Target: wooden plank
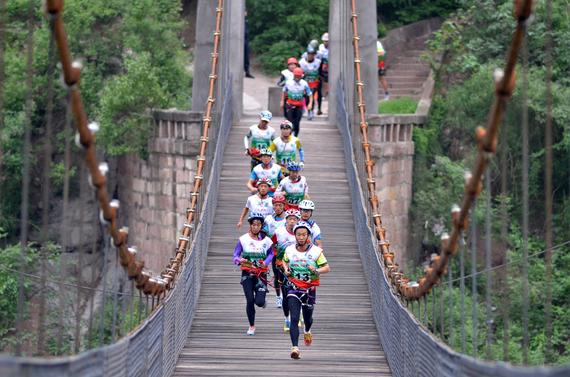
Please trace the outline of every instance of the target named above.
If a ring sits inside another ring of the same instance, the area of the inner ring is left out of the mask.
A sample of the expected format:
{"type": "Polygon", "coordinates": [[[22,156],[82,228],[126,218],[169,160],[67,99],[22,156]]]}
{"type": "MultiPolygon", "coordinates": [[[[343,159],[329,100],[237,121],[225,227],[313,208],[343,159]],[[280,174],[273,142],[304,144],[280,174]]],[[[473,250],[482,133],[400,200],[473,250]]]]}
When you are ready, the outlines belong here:
{"type": "MultiPolygon", "coordinates": [[[[247,223],[238,231],[235,227],[241,210],[249,194],[245,186],[249,171],[249,159],[243,155],[243,136],[254,119],[233,127],[225,153],[219,189],[220,193],[198,305],[194,315],[193,325],[176,367],[175,376],[237,376],[241,375],[290,376],[305,374],[309,371],[312,376],[391,376],[390,370],[380,344],[373,318],[369,292],[356,242],[349,191],[344,165],[344,157],[340,135],[335,126],[322,122],[303,122],[301,137],[305,150],[306,167],[303,173],[308,179],[312,198],[316,204],[315,219],[322,228],[326,255],[333,272],[322,277],[321,285],[318,289],[313,329],[314,341],[312,347],[305,347],[301,338],[302,361],[290,360],[290,336],[282,330],[283,312],[274,305],[275,290],[270,287],[266,309],[256,308],[256,335],[250,338],[244,334],[248,327],[245,312],[245,301],[240,283],[240,271],[231,262],[234,247],[238,237],[247,231],[247,223]]],[[[274,124],[279,124],[280,118],[274,119],[274,124]]]]}

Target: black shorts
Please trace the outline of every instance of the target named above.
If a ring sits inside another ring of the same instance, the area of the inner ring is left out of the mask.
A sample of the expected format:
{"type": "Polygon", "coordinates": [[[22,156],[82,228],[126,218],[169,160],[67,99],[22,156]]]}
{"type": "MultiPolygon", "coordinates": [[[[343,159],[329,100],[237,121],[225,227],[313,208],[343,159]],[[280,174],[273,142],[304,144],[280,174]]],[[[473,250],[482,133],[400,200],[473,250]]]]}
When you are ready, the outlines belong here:
{"type": "Polygon", "coordinates": [[[385,69],[378,69],[378,76],[385,76],[385,69]]]}

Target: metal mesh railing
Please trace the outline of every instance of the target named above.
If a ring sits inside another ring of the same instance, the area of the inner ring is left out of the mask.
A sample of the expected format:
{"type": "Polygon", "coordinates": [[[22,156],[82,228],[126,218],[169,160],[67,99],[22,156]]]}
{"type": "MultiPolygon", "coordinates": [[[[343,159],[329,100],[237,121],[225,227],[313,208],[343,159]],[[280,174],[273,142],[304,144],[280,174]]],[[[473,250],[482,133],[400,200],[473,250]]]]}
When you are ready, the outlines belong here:
{"type": "MultiPolygon", "coordinates": [[[[349,185],[351,194],[353,213],[359,250],[369,286],[375,323],[392,372],[394,376],[558,376],[570,375],[570,366],[555,368],[531,368],[517,367],[501,362],[489,363],[456,352],[440,341],[404,307],[402,303],[392,290],[392,286],[387,277],[387,272],[381,260],[375,237],[371,227],[357,165],[362,165],[362,161],[358,161],[354,151],[360,149],[360,140],[353,140],[351,121],[345,105],[344,85],[341,78],[336,98],[337,114],[336,121],[342,136],[349,185]]],[[[424,313],[420,306],[419,314],[424,313]]]]}

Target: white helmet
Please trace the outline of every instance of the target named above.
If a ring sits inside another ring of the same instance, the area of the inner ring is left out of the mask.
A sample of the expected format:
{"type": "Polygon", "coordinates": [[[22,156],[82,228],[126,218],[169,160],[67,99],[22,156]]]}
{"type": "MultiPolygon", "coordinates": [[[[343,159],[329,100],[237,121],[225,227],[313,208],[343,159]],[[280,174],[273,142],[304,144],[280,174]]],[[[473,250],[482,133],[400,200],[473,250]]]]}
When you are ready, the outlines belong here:
{"type": "Polygon", "coordinates": [[[259,115],[260,115],[260,119],[263,121],[271,121],[272,117],[272,113],[270,111],[264,110],[265,111],[261,111],[259,115]]]}
{"type": "Polygon", "coordinates": [[[315,205],[313,201],[309,200],[304,200],[299,203],[299,207],[300,209],[309,210],[313,210],[315,209],[315,205]]]}
{"type": "Polygon", "coordinates": [[[324,41],[329,41],[329,34],[330,33],[326,32],[322,35],[321,40],[324,41]]]}

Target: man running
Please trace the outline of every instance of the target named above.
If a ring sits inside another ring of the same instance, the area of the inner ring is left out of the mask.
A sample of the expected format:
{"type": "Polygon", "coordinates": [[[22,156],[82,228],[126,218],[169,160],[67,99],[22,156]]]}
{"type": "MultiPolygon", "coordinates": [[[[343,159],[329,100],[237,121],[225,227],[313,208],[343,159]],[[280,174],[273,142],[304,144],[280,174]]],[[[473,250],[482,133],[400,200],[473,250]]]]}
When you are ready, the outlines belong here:
{"type": "Polygon", "coordinates": [[[309,187],[305,177],[300,175],[300,171],[302,167],[301,163],[292,162],[288,164],[287,168],[289,172],[289,176],[283,179],[280,183],[275,193],[284,193],[287,201],[287,209],[292,208],[297,209],[300,202],[305,199],[309,199],[309,187]]]}
{"type": "Polygon", "coordinates": [[[284,176],[280,165],[272,163],[272,153],[269,149],[263,148],[259,151],[260,153],[261,161],[262,163],[254,167],[250,175],[250,178],[247,183],[247,187],[253,195],[257,192],[257,183],[259,179],[265,178],[270,180],[271,186],[268,195],[272,198],[279,183],[284,176]]]}
{"type": "Polygon", "coordinates": [[[302,58],[299,64],[301,69],[303,69],[305,75],[305,79],[309,86],[312,92],[312,96],[307,107],[308,113],[308,120],[312,120],[314,117],[314,103],[319,97],[318,89],[320,80],[320,74],[321,60],[316,57],[316,49],[311,46],[309,46],[307,50],[307,58],[302,58]]]}
{"type": "Polygon", "coordinates": [[[301,162],[301,167],[304,163],[304,152],[299,138],[291,135],[292,129],[291,121],[285,120],[280,124],[281,136],[274,139],[268,149],[275,154],[275,159],[284,173],[286,171],[288,163],[296,160],[297,153],[301,162]]]}
{"type": "Polygon", "coordinates": [[[266,286],[268,266],[272,261],[273,257],[273,253],[271,252],[272,242],[268,237],[260,233],[264,222],[264,218],[262,214],[252,212],[248,219],[250,226],[249,232],[241,236],[238,241],[234,250],[233,259],[234,264],[239,265],[242,271],[241,278],[241,282],[246,300],[246,312],[249,323],[249,327],[247,331],[247,335],[255,335],[255,305],[259,307],[266,307],[265,299],[267,290],[266,286]]]}
{"type": "Polygon", "coordinates": [[[313,322],[314,305],[316,304],[316,288],[320,283],[320,275],[330,272],[330,267],[322,249],[311,242],[310,235],[310,225],[300,220],[294,228],[296,243],[287,247],[283,260],[283,270],[288,279],[287,290],[287,303],[289,307],[291,320],[290,329],[290,336],[292,343],[291,358],[300,360],[301,354],[298,346],[299,330],[299,319],[302,310],[304,321],[304,342],[306,346],[310,346],[313,339],[311,329],[313,322]]]}
{"type": "MultiPolygon", "coordinates": [[[[281,194],[277,195],[273,196],[272,200],[273,206],[273,214],[266,217],[262,231],[269,237],[272,238],[278,228],[285,226],[285,218],[284,209],[286,201],[284,196],[281,194]]],[[[279,277],[279,271],[276,265],[276,261],[275,257],[272,261],[272,268],[274,276],[274,286],[276,294],[276,306],[281,309],[282,306],[282,298],[279,277]]]]}
{"type": "Polygon", "coordinates": [[[300,129],[300,123],[303,113],[303,109],[305,102],[305,95],[309,97],[309,107],[312,107],[312,92],[306,81],[302,79],[304,73],[302,68],[295,68],[293,71],[294,79],[286,81],[285,86],[284,85],[280,104],[280,108],[285,106],[286,112],[285,116],[293,124],[293,132],[295,136],[298,136],[300,129]]]}
{"type": "Polygon", "coordinates": [[[318,105],[318,115],[322,115],[321,107],[322,103],[322,98],[328,95],[328,84],[329,62],[329,34],[330,33],[326,32],[322,35],[321,39],[323,43],[319,45],[319,48],[317,52],[317,57],[321,59],[320,80],[319,90],[318,105]]]}
{"type": "Polygon", "coordinates": [[[311,226],[311,239],[313,243],[322,248],[321,233],[320,227],[318,225],[315,221],[311,219],[315,206],[314,202],[310,200],[304,200],[299,203],[299,207],[301,215],[301,220],[305,222],[311,226]]]}
{"type": "Polygon", "coordinates": [[[282,302],[282,307],[284,315],[284,331],[289,331],[290,326],[289,309],[286,298],[287,296],[284,284],[285,282],[285,276],[282,271],[282,267],[284,254],[287,247],[295,243],[295,238],[293,230],[295,225],[300,220],[300,211],[291,209],[285,212],[285,226],[279,227],[272,237],[275,263],[277,272],[276,274],[276,278],[281,288],[282,296],[279,297],[286,297],[282,302]]]}
{"type": "Polygon", "coordinates": [[[268,111],[263,111],[259,113],[260,119],[259,123],[252,125],[244,139],[245,154],[252,156],[251,165],[251,171],[257,165],[261,163],[259,156],[255,156],[252,152],[253,149],[258,150],[264,148],[268,148],[275,136],[275,129],[268,125],[272,118],[272,113],[268,111]]]}
{"type": "Polygon", "coordinates": [[[388,84],[385,77],[386,69],[385,65],[386,53],[381,42],[377,40],[377,45],[378,67],[378,71],[379,81],[382,86],[384,90],[385,94],[384,100],[390,100],[390,94],[388,90],[388,84]]]}
{"type": "Polygon", "coordinates": [[[262,178],[257,181],[257,194],[252,195],[248,198],[245,206],[241,213],[240,218],[237,224],[237,229],[241,228],[243,221],[247,217],[248,212],[261,214],[264,218],[272,213],[272,200],[270,196],[269,198],[268,192],[271,185],[271,181],[266,178],[262,178]]]}
{"type": "Polygon", "coordinates": [[[286,81],[293,79],[294,77],[293,70],[299,66],[298,61],[295,57],[290,57],[287,61],[287,68],[281,71],[281,75],[279,80],[277,83],[278,86],[282,87],[285,85],[286,81]]]}

